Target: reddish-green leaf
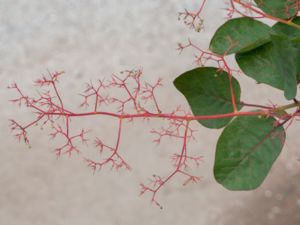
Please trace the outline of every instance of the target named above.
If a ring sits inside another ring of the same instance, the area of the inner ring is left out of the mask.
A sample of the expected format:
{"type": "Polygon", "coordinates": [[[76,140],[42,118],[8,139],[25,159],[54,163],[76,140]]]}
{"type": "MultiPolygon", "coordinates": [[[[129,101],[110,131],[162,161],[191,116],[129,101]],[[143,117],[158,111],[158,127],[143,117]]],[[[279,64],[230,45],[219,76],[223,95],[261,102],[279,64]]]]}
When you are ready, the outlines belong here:
{"type": "Polygon", "coordinates": [[[225,55],[236,53],[248,51],[258,47],[270,41],[269,32],[271,28],[265,24],[259,21],[249,18],[244,17],[242,18],[238,18],[230,20],[225,23],[217,30],[212,39],[210,43],[210,50],[215,53],[222,55],[227,54],[225,55]]]}
{"type": "Polygon", "coordinates": [[[299,5],[298,7],[299,1],[297,0],[254,0],[259,8],[260,8],[266,13],[274,17],[280,18],[283,19],[287,19],[292,17],[296,15],[299,9],[299,5]]]}

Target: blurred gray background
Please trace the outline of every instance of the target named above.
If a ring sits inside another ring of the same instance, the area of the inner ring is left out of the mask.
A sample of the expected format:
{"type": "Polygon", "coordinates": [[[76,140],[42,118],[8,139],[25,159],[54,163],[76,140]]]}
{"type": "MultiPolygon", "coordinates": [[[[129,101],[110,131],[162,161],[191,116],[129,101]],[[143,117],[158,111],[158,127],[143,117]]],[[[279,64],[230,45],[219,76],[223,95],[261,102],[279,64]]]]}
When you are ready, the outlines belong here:
{"type": "MultiPolygon", "coordinates": [[[[0,224],[11,225],[76,225],[159,224],[186,225],[195,224],[204,225],[208,224],[223,225],[281,224],[294,225],[300,223],[300,179],[299,126],[295,124],[289,128],[286,145],[263,185],[254,191],[244,192],[229,192],[215,182],[212,171],[215,145],[221,131],[205,129],[195,122],[197,142],[190,144],[189,148],[204,157],[204,163],[192,172],[202,177],[201,182],[182,187],[182,179],[176,178],[165,187],[157,196],[164,209],[151,205],[149,195],[139,197],[139,183],[144,182],[155,173],[164,176],[170,167],[169,150],[178,147],[176,142],[164,141],[159,147],[152,143],[153,137],[150,133],[151,127],[159,125],[159,120],[147,123],[140,121],[126,125],[121,145],[121,152],[133,168],[131,172],[106,170],[93,174],[83,162],[81,156],[63,157],[57,160],[53,152],[55,141],[50,141],[47,133],[35,128],[29,131],[32,149],[14,139],[8,127],[8,118],[17,118],[22,121],[29,121],[31,114],[10,104],[8,100],[16,97],[15,93],[5,89],[13,80],[29,93],[33,93],[32,82],[48,71],[64,70],[66,74],[59,86],[68,105],[77,110],[80,100],[78,93],[83,90],[85,82],[102,78],[126,69],[143,68],[145,80],[152,81],[162,77],[164,85],[159,93],[159,100],[164,110],[169,111],[179,105],[188,106],[181,94],[176,91],[172,84],[173,79],[183,72],[196,66],[193,62],[193,51],[185,51],[180,56],[176,50],[177,42],[185,42],[189,37],[198,45],[206,49],[214,32],[223,22],[226,14],[224,1],[208,1],[202,16],[205,20],[205,30],[199,33],[189,29],[177,19],[179,11],[197,9],[201,1],[175,0],[91,0],[87,1],[55,0],[0,0],[0,100],[1,112],[0,202],[0,224]]],[[[257,86],[254,81],[242,76],[236,78],[241,82],[243,100],[265,104],[271,103],[285,103],[281,93],[264,85],[257,86]]],[[[101,121],[97,124],[85,118],[77,126],[93,125],[94,130],[105,131],[107,139],[113,143],[115,136],[115,123],[108,121],[101,121]]]]}

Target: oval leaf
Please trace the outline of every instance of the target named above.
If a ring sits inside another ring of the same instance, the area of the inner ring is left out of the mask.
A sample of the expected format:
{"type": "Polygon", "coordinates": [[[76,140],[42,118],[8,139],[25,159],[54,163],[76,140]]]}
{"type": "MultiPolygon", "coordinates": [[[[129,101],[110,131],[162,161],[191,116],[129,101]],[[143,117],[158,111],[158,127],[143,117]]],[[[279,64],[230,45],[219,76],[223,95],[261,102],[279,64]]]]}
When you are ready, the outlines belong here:
{"type": "MultiPolygon", "coordinates": [[[[285,24],[277,22],[272,28],[275,32],[282,35],[286,35],[294,44],[294,46],[298,49],[297,52],[297,56],[295,60],[295,61],[297,64],[297,78],[298,84],[300,81],[300,30],[285,24]]],[[[297,17],[292,20],[292,22],[293,22],[299,25],[300,25],[300,17],[297,17]]]]}
{"type": "MultiPolygon", "coordinates": [[[[300,43],[295,42],[300,36],[299,30],[284,24],[278,23],[272,27],[273,32],[281,36],[285,36],[287,38],[279,38],[282,40],[274,40],[264,45],[250,51],[243,53],[236,54],[236,60],[240,68],[246,75],[251,77],[260,83],[264,83],[280,89],[285,90],[285,95],[290,100],[295,93],[295,66],[296,68],[296,83],[300,82],[300,43]]],[[[298,17],[293,20],[294,23],[300,24],[300,17],[298,17]]]]}
{"type": "Polygon", "coordinates": [[[298,52],[298,48],[288,39],[284,36],[279,35],[275,34],[272,34],[271,37],[273,45],[273,48],[272,55],[278,72],[283,79],[284,83],[283,84],[285,98],[289,100],[293,99],[296,95],[297,91],[297,64],[300,63],[296,61],[297,56],[299,55],[298,52]]]}
{"type": "Polygon", "coordinates": [[[225,128],[218,141],[217,146],[215,159],[214,172],[215,179],[226,188],[232,190],[247,190],[254,189],[262,183],[282,149],[285,141],[285,132],[282,126],[276,127],[275,124],[276,120],[274,118],[254,117],[239,117],[235,119],[225,128]]]}
{"type": "Polygon", "coordinates": [[[244,74],[254,79],[259,83],[264,83],[276,88],[283,90],[284,86],[283,87],[284,79],[280,73],[277,69],[276,64],[272,56],[273,48],[273,43],[270,42],[251,51],[243,53],[236,54],[235,58],[240,68],[244,74]]]}
{"type": "MultiPolygon", "coordinates": [[[[184,73],[175,79],[174,84],[177,89],[184,95],[188,102],[191,108],[194,115],[212,115],[229,113],[233,111],[233,108],[231,98],[230,86],[229,77],[228,73],[221,71],[217,68],[209,67],[201,67],[184,73]]],[[[231,119],[229,118],[220,119],[202,120],[198,122],[204,126],[210,128],[220,128],[225,126],[231,119]]],[[[241,106],[239,103],[240,99],[240,88],[239,84],[236,79],[232,77],[232,81],[235,97],[237,104],[237,108],[240,110],[241,106]]]]}
{"type": "Polygon", "coordinates": [[[258,7],[263,11],[271,16],[283,19],[287,19],[292,17],[296,15],[298,11],[298,0],[254,0],[258,7]]]}
{"type": "Polygon", "coordinates": [[[236,53],[248,51],[264,44],[270,41],[269,32],[271,28],[265,24],[261,22],[247,17],[239,18],[233,19],[228,21],[219,28],[214,35],[210,43],[210,49],[211,51],[220,55],[227,55],[232,53],[236,53]]]}

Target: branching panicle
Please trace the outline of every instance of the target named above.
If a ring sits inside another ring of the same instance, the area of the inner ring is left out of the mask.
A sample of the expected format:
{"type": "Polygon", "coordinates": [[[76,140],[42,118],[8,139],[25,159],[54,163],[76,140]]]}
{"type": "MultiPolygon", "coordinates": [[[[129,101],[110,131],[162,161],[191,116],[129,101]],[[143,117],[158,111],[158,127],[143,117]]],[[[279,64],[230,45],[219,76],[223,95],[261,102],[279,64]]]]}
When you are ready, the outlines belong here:
{"type": "Polygon", "coordinates": [[[204,19],[201,18],[200,15],[203,9],[206,2],[206,0],[203,0],[201,5],[197,12],[194,13],[189,11],[186,8],[184,12],[179,12],[178,16],[178,20],[183,20],[185,25],[186,25],[190,28],[196,30],[194,31],[199,32],[203,30],[204,28],[204,19]]]}

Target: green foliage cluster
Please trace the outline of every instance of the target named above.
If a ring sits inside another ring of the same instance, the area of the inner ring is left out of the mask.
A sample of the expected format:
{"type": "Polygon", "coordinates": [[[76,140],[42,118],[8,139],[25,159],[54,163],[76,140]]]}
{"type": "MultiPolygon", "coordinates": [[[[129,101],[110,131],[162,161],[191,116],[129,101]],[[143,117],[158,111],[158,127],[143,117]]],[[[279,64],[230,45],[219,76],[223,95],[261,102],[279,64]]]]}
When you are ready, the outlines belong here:
{"type": "MultiPolygon", "coordinates": [[[[215,33],[210,43],[210,49],[212,53],[224,57],[233,53],[237,63],[244,74],[252,78],[258,83],[263,83],[282,90],[286,100],[293,100],[297,93],[297,86],[300,81],[300,30],[286,23],[278,22],[271,27],[256,19],[247,17],[242,17],[229,20],[222,25],[215,33]]],[[[225,127],[217,143],[214,170],[215,179],[226,188],[232,190],[249,190],[258,187],[264,180],[282,149],[285,141],[285,131],[283,127],[283,123],[279,123],[276,115],[260,116],[237,116],[233,118],[223,118],[198,121],[204,126],[210,128],[221,128],[225,127]]],[[[179,91],[186,97],[194,115],[219,115],[233,112],[233,107],[230,83],[231,74],[218,68],[208,67],[200,67],[184,73],[175,79],[174,84],[179,91]]],[[[298,7],[294,7],[299,1],[281,0],[254,0],[258,7],[269,16],[294,23],[300,25],[300,17],[297,17],[298,7]]],[[[235,98],[237,111],[241,110],[243,105],[240,101],[241,90],[238,81],[232,76],[232,87],[235,98]]],[[[284,110],[278,113],[285,114],[284,110]]]]}

